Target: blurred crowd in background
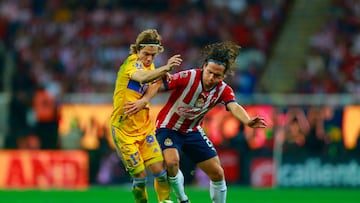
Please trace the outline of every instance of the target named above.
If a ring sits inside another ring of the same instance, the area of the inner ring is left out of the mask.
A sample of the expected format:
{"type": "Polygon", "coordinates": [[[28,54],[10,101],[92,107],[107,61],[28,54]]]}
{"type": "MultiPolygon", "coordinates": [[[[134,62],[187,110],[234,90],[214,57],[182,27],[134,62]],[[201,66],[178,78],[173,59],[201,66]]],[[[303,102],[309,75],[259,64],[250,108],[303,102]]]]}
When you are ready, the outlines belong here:
{"type": "MultiPolygon", "coordinates": [[[[12,53],[14,68],[11,74],[11,88],[12,96],[10,108],[10,133],[13,137],[34,132],[41,137],[38,129],[28,127],[38,119],[42,120],[46,123],[54,122],[57,118],[57,112],[53,110],[61,100],[62,96],[71,93],[112,93],[119,65],[128,56],[130,43],[134,43],[135,37],[141,30],[149,28],[156,28],[162,36],[162,42],[165,47],[165,52],[160,54],[155,63],[159,65],[165,64],[169,56],[179,52],[185,61],[175,72],[185,69],[196,68],[201,62],[200,51],[206,44],[226,40],[233,40],[243,47],[243,53],[239,59],[238,68],[234,76],[229,81],[237,92],[244,93],[254,93],[258,78],[264,69],[268,55],[284,20],[291,1],[280,0],[268,1],[259,0],[255,1],[216,1],[166,0],[148,1],[144,0],[130,1],[94,0],[90,1],[70,0],[46,0],[6,1],[1,1],[0,20],[1,31],[0,36],[7,51],[12,53]],[[43,108],[33,108],[38,90],[46,93],[40,99],[49,103],[43,108]],[[39,111],[48,113],[40,118],[39,111]]],[[[15,144],[15,139],[9,143],[15,144]]]]}
{"type": "MultiPolygon", "coordinates": [[[[231,40],[242,46],[241,53],[237,61],[237,68],[234,76],[226,79],[237,93],[242,94],[263,93],[263,89],[259,83],[273,48],[290,11],[293,0],[102,0],[0,0],[0,37],[4,50],[11,55],[12,61],[1,64],[1,80],[7,77],[11,78],[11,89],[7,90],[1,81],[0,91],[11,91],[8,135],[4,148],[49,149],[85,149],[93,154],[92,158],[100,161],[102,155],[112,153],[107,141],[107,126],[99,126],[94,119],[89,128],[79,125],[75,119],[71,124],[73,134],[61,142],[58,131],[59,123],[59,106],[62,96],[71,93],[112,93],[118,67],[129,54],[129,47],[139,32],[148,28],[156,28],[162,36],[162,40],[165,50],[155,61],[156,65],[166,64],[168,57],[179,52],[184,60],[182,66],[172,71],[177,72],[181,70],[198,67],[201,62],[200,51],[207,44],[220,41],[231,40]],[[94,134],[98,141],[95,148],[86,148],[82,139],[85,131],[94,134]],[[5,76],[4,65],[13,65],[12,71],[5,76]]],[[[326,21],[310,39],[307,57],[303,64],[303,69],[294,80],[298,81],[292,93],[343,93],[360,94],[360,1],[352,0],[334,0],[329,11],[326,21]]],[[[231,136],[217,144],[220,147],[245,146],[239,150],[246,149],[266,154],[272,154],[274,140],[276,136],[283,140],[284,150],[291,151],[306,147],[320,154],[344,153],[345,149],[341,139],[341,132],[333,131],[333,137],[327,136],[324,127],[326,109],[310,108],[305,111],[301,109],[292,109],[285,120],[274,119],[272,129],[260,147],[250,139],[257,133],[247,133],[253,136],[231,136]]],[[[100,170],[98,165],[93,165],[92,172],[100,170]]],[[[245,132],[239,124],[240,133],[245,132]]],[[[115,156],[107,162],[116,161],[115,156]]],[[[341,128],[341,122],[336,130],[341,128]]]]}
{"type": "Polygon", "coordinates": [[[302,93],[323,93],[327,94],[342,93],[347,93],[360,94],[360,2],[356,0],[333,0],[332,6],[328,11],[328,15],[325,22],[309,40],[309,46],[306,60],[304,62],[302,72],[298,73],[296,89],[293,92],[302,93]]]}
{"type": "Polygon", "coordinates": [[[134,42],[136,35],[145,28],[156,28],[162,36],[162,42],[165,47],[165,52],[158,57],[156,64],[161,65],[166,63],[168,57],[179,52],[185,61],[179,69],[187,69],[195,67],[200,63],[200,49],[209,43],[232,39],[245,49],[251,50],[248,56],[243,55],[245,64],[239,64],[239,72],[237,76],[243,78],[245,84],[235,84],[237,89],[247,91],[253,91],[258,77],[265,65],[272,43],[276,38],[278,29],[283,22],[289,1],[280,0],[268,1],[216,1],[166,0],[148,1],[144,0],[132,1],[123,1],[101,0],[95,1],[65,0],[61,1],[55,0],[44,1],[40,0],[28,0],[24,1],[2,1],[1,8],[1,37],[7,49],[11,50],[14,54],[15,68],[14,77],[28,81],[28,84],[16,84],[22,85],[29,89],[37,85],[42,85],[47,87],[51,93],[57,97],[67,93],[95,93],[112,92],[115,78],[119,66],[129,53],[129,45],[134,42]],[[251,61],[246,61],[246,56],[251,61]]]}

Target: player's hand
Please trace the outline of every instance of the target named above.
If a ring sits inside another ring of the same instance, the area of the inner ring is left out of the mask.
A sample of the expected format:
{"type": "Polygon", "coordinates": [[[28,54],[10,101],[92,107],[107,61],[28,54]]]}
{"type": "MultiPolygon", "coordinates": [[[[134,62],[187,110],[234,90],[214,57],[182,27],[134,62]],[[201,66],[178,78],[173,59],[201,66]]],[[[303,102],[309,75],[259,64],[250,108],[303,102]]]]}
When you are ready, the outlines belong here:
{"type": "Polygon", "coordinates": [[[176,55],[175,55],[168,59],[167,65],[169,69],[168,70],[168,71],[172,70],[173,67],[178,66],[182,63],[182,57],[181,59],[179,54],[178,54],[176,55]]]}
{"type": "Polygon", "coordinates": [[[167,82],[170,82],[172,79],[172,75],[170,73],[166,73],[164,77],[165,77],[167,82]]]}
{"type": "Polygon", "coordinates": [[[128,115],[129,116],[136,114],[136,113],[145,108],[148,103],[148,101],[141,99],[138,100],[134,102],[125,102],[124,107],[123,107],[125,111],[124,114],[128,115]]]}
{"type": "Polygon", "coordinates": [[[267,125],[264,118],[262,117],[257,116],[253,118],[252,118],[248,124],[247,125],[252,128],[265,128],[267,125]]]}

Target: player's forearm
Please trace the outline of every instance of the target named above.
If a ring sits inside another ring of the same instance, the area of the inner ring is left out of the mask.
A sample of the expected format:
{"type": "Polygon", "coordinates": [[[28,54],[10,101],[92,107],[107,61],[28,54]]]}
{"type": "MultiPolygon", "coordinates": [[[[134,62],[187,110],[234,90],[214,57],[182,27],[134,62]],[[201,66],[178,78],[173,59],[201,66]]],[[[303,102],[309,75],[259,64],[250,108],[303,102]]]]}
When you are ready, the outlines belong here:
{"type": "Polygon", "coordinates": [[[171,69],[169,66],[165,65],[166,66],[162,66],[153,70],[140,70],[134,73],[133,72],[132,79],[139,82],[143,84],[146,83],[151,82],[159,78],[160,77],[164,76],[167,72],[171,70],[171,69]]]}
{"type": "Polygon", "coordinates": [[[240,121],[246,125],[248,125],[248,124],[251,120],[250,116],[248,114],[244,108],[240,105],[236,103],[231,103],[233,104],[229,104],[228,107],[230,111],[233,115],[235,117],[240,121]]]}
{"type": "Polygon", "coordinates": [[[158,92],[160,88],[160,83],[156,82],[158,83],[154,83],[150,85],[149,86],[146,91],[142,98],[144,100],[149,103],[154,96],[155,98],[155,96],[158,92]]]}

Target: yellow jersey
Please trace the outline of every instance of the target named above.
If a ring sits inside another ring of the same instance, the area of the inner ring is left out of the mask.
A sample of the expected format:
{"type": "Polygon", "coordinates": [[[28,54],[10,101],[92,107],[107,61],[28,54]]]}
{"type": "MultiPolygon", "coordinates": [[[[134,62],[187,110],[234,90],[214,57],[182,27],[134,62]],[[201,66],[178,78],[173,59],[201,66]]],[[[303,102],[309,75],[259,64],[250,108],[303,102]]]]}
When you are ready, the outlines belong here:
{"type": "Polygon", "coordinates": [[[113,96],[113,110],[110,121],[112,126],[117,127],[124,135],[133,136],[147,135],[151,133],[154,133],[155,127],[151,121],[148,106],[132,116],[128,116],[124,114],[124,106],[125,102],[132,102],[136,101],[142,97],[149,85],[150,84],[142,84],[139,82],[131,80],[131,75],[138,70],[152,70],[156,68],[153,63],[150,67],[145,67],[142,62],[137,60],[137,54],[133,54],[128,57],[120,67],[117,75],[116,84],[113,96]]]}

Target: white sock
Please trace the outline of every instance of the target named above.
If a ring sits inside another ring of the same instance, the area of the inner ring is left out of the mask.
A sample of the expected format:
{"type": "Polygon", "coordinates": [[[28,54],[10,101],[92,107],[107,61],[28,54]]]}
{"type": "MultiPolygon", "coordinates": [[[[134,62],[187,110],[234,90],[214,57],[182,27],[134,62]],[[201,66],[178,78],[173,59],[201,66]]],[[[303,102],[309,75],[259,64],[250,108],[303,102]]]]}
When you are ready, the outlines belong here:
{"type": "Polygon", "coordinates": [[[185,195],[184,186],[184,177],[180,169],[179,168],[178,173],[175,177],[168,177],[169,183],[171,187],[174,192],[177,199],[181,201],[188,200],[188,198],[186,194],[185,195]]]}
{"type": "Polygon", "coordinates": [[[210,196],[213,203],[224,203],[226,202],[226,198],[227,188],[225,180],[224,180],[216,182],[210,181],[210,196]]]}

